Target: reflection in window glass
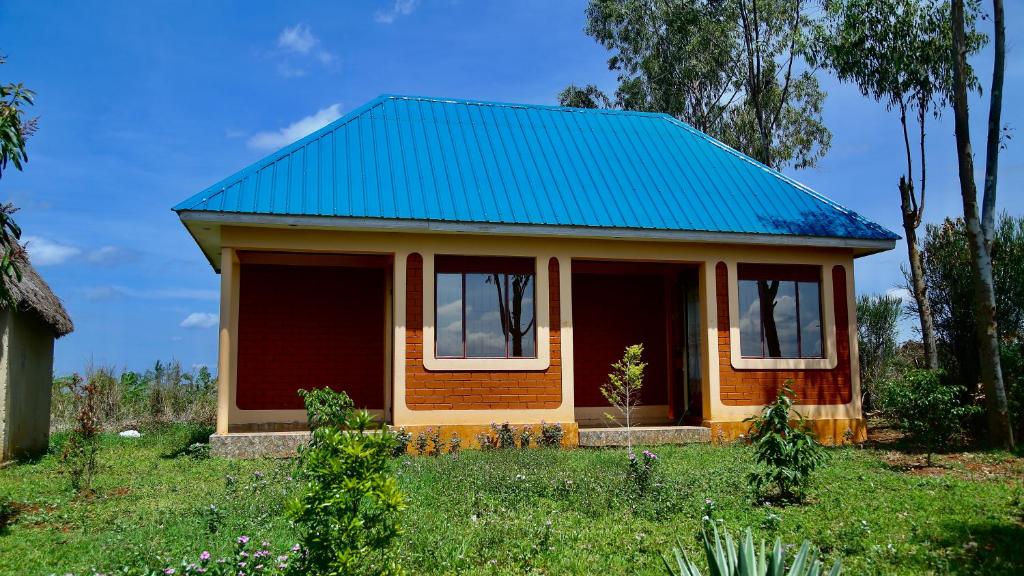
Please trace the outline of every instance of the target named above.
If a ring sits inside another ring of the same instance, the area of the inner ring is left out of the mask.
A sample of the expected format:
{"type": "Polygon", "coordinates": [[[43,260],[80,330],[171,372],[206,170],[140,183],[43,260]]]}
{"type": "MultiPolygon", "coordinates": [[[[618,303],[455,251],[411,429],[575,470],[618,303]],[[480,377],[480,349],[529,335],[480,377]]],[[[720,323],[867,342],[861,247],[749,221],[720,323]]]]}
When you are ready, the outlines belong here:
{"type": "Polygon", "coordinates": [[[535,311],[535,274],[515,271],[529,269],[523,262],[500,262],[493,264],[498,270],[507,265],[508,272],[490,272],[491,263],[472,259],[464,261],[447,260],[442,270],[436,274],[436,311],[435,356],[445,358],[535,358],[537,354],[535,311]]]}
{"type": "Polygon", "coordinates": [[[460,357],[464,356],[463,341],[462,310],[462,274],[438,273],[436,284],[436,357],[460,357]]]}
{"type": "Polygon", "coordinates": [[[759,279],[740,279],[738,283],[739,299],[739,320],[741,355],[747,357],[780,358],[819,358],[823,356],[823,349],[820,304],[820,282],[759,279]]]}
{"type": "Polygon", "coordinates": [[[740,280],[739,285],[739,320],[741,347],[741,356],[758,357],[763,356],[761,325],[760,302],[758,296],[757,282],[752,280],[740,280]]]}
{"type": "Polygon", "coordinates": [[[465,274],[465,287],[466,357],[488,358],[495,357],[506,357],[506,342],[502,318],[505,297],[504,274],[465,274]]]}
{"type": "Polygon", "coordinates": [[[799,309],[801,341],[801,357],[823,357],[821,314],[819,287],[818,283],[804,282],[799,282],[798,286],[800,309],[799,309]]]}
{"type": "Polygon", "coordinates": [[[529,274],[509,274],[507,278],[509,294],[508,314],[509,322],[509,357],[536,357],[536,346],[534,312],[534,287],[533,276],[529,274]]]}

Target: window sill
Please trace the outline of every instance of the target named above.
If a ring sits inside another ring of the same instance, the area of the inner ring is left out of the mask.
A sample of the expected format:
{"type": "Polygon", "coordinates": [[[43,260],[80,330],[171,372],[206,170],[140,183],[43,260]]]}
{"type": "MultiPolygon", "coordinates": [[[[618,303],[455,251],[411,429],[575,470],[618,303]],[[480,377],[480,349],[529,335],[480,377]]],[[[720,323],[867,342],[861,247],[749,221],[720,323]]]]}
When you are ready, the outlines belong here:
{"type": "Polygon", "coordinates": [[[733,356],[731,366],[736,369],[779,370],[789,370],[834,369],[837,364],[837,359],[831,356],[824,358],[745,358],[733,356]]]}
{"type": "Polygon", "coordinates": [[[531,358],[434,358],[428,355],[423,359],[424,369],[436,371],[537,371],[549,369],[550,359],[545,357],[531,358]]]}

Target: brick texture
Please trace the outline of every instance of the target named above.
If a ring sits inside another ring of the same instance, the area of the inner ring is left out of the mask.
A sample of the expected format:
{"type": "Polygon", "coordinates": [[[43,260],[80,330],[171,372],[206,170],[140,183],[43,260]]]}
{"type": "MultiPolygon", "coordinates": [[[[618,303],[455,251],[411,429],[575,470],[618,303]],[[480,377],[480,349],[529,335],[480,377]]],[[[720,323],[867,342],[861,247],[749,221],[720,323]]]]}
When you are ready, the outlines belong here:
{"type": "Polygon", "coordinates": [[[431,371],[423,367],[423,262],[421,254],[413,253],[407,258],[406,363],[406,403],[411,410],[529,409],[556,408],[561,405],[561,372],[559,267],[557,259],[551,258],[548,264],[549,271],[550,349],[551,361],[548,369],[540,371],[431,371]]]}
{"type": "Polygon", "coordinates": [[[346,391],[360,408],[381,409],[384,401],[385,335],[385,270],[378,268],[242,264],[240,275],[237,394],[236,403],[240,409],[302,409],[303,403],[296,390],[327,387],[346,391]]]}
{"type": "Polygon", "coordinates": [[[837,365],[835,369],[795,370],[742,370],[733,368],[731,363],[729,302],[728,297],[728,277],[726,264],[720,261],[716,267],[716,289],[718,316],[718,340],[720,364],[720,393],[723,404],[739,406],[763,405],[772,402],[780,387],[788,380],[792,380],[798,404],[828,405],[849,403],[851,396],[850,337],[846,274],[844,266],[835,266],[832,270],[836,331],[837,365]]]}

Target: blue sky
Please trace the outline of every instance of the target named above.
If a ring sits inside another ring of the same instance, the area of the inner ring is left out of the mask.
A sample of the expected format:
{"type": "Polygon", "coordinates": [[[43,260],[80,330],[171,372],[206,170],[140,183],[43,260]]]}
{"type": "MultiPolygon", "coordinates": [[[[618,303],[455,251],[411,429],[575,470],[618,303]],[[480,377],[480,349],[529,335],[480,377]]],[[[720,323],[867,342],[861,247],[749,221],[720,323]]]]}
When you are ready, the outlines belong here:
{"type": "MultiPolygon", "coordinates": [[[[14,201],[37,268],[66,303],[77,330],[57,343],[55,369],[61,375],[91,363],[141,369],[160,359],[178,359],[186,366],[215,363],[219,279],[169,208],[179,201],[383,92],[548,104],[567,83],[594,83],[612,93],[616,82],[606,66],[607,52],[583,33],[585,1],[482,2],[382,0],[345,3],[143,2],[48,3],[6,0],[0,4],[0,49],[10,60],[0,68],[0,81],[20,81],[38,92],[39,133],[29,142],[30,161],[23,173],[8,171],[0,182],[0,199],[14,201]]],[[[904,163],[897,117],[851,88],[822,77],[828,93],[824,116],[833,133],[833,149],[818,167],[791,174],[823,194],[900,233],[896,182],[904,163]]],[[[929,185],[926,219],[931,223],[961,212],[950,114],[930,124],[929,185]]],[[[1012,127],[1020,126],[1024,63],[1019,57],[1021,4],[1007,5],[1009,50],[1003,119],[1012,127]]],[[[906,247],[898,245],[896,250],[857,261],[858,292],[884,292],[901,284],[906,247]]],[[[1001,157],[1000,208],[1017,215],[1023,212],[1024,153],[1018,136],[1001,157]]],[[[975,148],[982,151],[987,100],[974,99],[975,148]]],[[[988,51],[974,60],[986,82],[992,66],[988,51]]]]}

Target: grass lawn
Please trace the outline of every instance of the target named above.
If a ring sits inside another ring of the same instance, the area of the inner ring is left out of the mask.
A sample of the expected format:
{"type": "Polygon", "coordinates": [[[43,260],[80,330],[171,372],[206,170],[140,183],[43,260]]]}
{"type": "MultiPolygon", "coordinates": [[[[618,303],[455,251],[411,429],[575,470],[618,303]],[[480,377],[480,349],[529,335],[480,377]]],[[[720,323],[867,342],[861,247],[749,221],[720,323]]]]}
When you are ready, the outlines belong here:
{"type": "MultiPolygon", "coordinates": [[[[628,484],[623,450],[466,451],[458,458],[404,457],[395,462],[408,501],[399,557],[410,574],[663,574],[660,557],[678,541],[693,555],[699,552],[697,537],[708,497],[714,501],[714,515],[733,531],[750,525],[758,535],[795,544],[808,537],[831,559],[842,556],[845,573],[909,574],[914,573],[1007,574],[1024,572],[1024,459],[993,453],[966,453],[939,457],[944,469],[906,470],[904,454],[880,449],[833,448],[829,467],[818,474],[806,504],[780,508],[754,504],[746,489],[745,476],[752,468],[752,452],[744,446],[657,447],[660,463],[656,486],[647,495],[637,496],[628,484]]],[[[54,455],[0,469],[0,496],[9,495],[21,510],[13,526],[0,536],[0,574],[90,573],[94,569],[108,571],[121,565],[163,567],[208,549],[216,555],[226,554],[239,533],[271,542],[276,552],[296,543],[294,532],[282,515],[283,502],[297,487],[290,461],[199,459],[177,454],[190,442],[190,430],[179,426],[134,439],[105,436],[96,496],[86,499],[74,497],[54,455]]]]}

